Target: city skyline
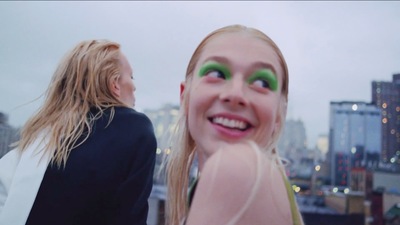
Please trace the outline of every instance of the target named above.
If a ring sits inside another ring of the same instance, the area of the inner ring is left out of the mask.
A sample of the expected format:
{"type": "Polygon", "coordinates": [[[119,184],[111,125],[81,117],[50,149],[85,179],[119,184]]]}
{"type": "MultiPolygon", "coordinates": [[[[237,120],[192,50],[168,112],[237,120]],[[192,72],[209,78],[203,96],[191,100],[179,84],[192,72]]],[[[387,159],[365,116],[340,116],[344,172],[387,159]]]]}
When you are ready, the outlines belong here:
{"type": "Polygon", "coordinates": [[[30,117],[41,103],[43,98],[33,101],[45,91],[54,70],[64,54],[80,41],[93,38],[114,40],[120,43],[133,68],[137,90],[136,94],[138,110],[157,109],[168,103],[179,105],[179,84],[184,78],[187,63],[197,44],[212,30],[226,25],[239,23],[262,30],[277,43],[286,58],[290,74],[288,119],[301,119],[304,123],[310,148],[314,147],[318,135],[329,133],[329,102],[334,101],[371,101],[371,82],[376,81],[391,81],[392,75],[400,72],[400,14],[400,2],[239,2],[105,2],[0,2],[0,25],[4,28],[0,41],[0,67],[2,72],[0,86],[0,112],[8,113],[10,125],[19,127],[30,117]]]}

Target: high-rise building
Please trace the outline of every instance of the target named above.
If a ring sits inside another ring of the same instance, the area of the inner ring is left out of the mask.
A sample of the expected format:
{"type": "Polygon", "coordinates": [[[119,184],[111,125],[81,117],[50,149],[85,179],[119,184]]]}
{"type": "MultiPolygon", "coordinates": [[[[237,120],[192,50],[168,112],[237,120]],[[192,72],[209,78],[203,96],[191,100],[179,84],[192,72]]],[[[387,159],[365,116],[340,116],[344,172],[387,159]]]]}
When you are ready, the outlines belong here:
{"type": "Polygon", "coordinates": [[[303,121],[299,119],[300,120],[287,119],[281,137],[278,143],[278,148],[280,153],[283,157],[297,161],[302,157],[301,152],[307,148],[307,140],[305,127],[303,121]]]}
{"type": "Polygon", "coordinates": [[[171,148],[171,139],[178,121],[179,106],[170,104],[167,104],[162,107],[158,109],[152,110],[145,110],[142,112],[149,117],[152,122],[154,128],[155,134],[157,140],[156,161],[154,179],[155,184],[164,184],[165,180],[164,170],[161,174],[161,169],[162,164],[166,157],[170,154],[171,148]]]}
{"type": "Polygon", "coordinates": [[[19,140],[19,133],[17,129],[8,124],[8,116],[0,111],[0,158],[6,154],[6,153],[12,149],[10,145],[11,144],[19,140]]]}
{"type": "Polygon", "coordinates": [[[382,81],[372,81],[372,103],[374,104],[382,110],[381,119],[382,129],[382,133],[381,160],[385,163],[395,163],[400,164],[400,74],[394,74],[392,82],[382,81]]]}
{"type": "Polygon", "coordinates": [[[157,141],[156,160],[155,169],[153,178],[154,184],[149,200],[149,212],[147,220],[148,224],[165,224],[165,205],[167,189],[165,181],[165,170],[164,163],[171,151],[171,139],[178,121],[179,109],[179,105],[167,104],[155,110],[148,109],[143,111],[150,119],[152,121],[157,141]]]}
{"type": "Polygon", "coordinates": [[[343,102],[330,102],[330,109],[329,142],[330,176],[332,185],[346,186],[350,185],[350,171],[354,168],[373,168],[378,166],[379,162],[379,156],[381,145],[381,110],[373,104],[362,102],[355,102],[345,101],[343,102]]]}
{"type": "Polygon", "coordinates": [[[328,135],[324,134],[320,134],[317,139],[316,148],[321,154],[322,156],[322,160],[325,160],[326,156],[328,152],[329,146],[329,142],[328,135]]]}
{"type": "Polygon", "coordinates": [[[165,149],[170,147],[170,139],[173,132],[177,123],[179,110],[179,106],[177,105],[167,104],[158,109],[152,110],[147,109],[142,112],[149,117],[152,122],[154,127],[155,133],[158,143],[158,147],[165,149]]]}

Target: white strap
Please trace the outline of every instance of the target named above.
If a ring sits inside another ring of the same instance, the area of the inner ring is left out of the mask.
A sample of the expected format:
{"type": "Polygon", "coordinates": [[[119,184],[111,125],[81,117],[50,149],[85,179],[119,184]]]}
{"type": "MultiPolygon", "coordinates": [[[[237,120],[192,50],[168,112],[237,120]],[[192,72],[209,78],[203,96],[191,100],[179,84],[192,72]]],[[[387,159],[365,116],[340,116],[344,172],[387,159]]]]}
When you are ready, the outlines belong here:
{"type": "Polygon", "coordinates": [[[42,138],[39,138],[20,155],[18,151],[14,150],[2,158],[0,162],[0,170],[5,169],[2,164],[10,169],[8,174],[7,170],[0,172],[0,192],[5,192],[0,194],[0,225],[6,225],[10,224],[17,225],[25,225],[39,189],[49,162],[48,154],[43,154],[44,151],[39,151],[44,149],[45,144],[42,140],[42,138]]]}
{"type": "Polygon", "coordinates": [[[0,215],[1,215],[3,207],[4,207],[7,197],[15,172],[16,169],[20,160],[21,154],[19,154],[20,152],[15,149],[13,149],[5,155],[0,159],[0,215]]]}

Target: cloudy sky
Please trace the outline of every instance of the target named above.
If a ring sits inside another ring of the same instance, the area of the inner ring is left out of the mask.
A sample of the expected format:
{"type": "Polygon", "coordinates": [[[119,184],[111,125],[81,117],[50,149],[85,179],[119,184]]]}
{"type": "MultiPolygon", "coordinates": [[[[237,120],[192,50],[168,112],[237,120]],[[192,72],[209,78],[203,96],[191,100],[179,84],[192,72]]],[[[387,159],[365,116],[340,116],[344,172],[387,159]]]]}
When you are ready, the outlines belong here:
{"type": "Polygon", "coordinates": [[[63,55],[80,41],[90,39],[109,39],[120,43],[133,68],[137,90],[137,110],[156,109],[167,103],[179,104],[179,84],[183,79],[188,61],[198,43],[211,31],[230,24],[242,24],[260,29],[270,36],[280,47],[287,61],[290,73],[290,87],[288,119],[302,119],[306,127],[310,147],[314,146],[318,134],[328,134],[330,101],[371,101],[371,81],[391,81],[393,73],[400,73],[400,2],[357,2],[336,1],[330,2],[279,2],[261,1],[247,2],[163,1],[138,2],[133,1],[109,2],[105,1],[71,2],[61,1],[57,2],[1,1],[0,6],[0,111],[8,114],[10,125],[21,126],[35,111],[42,102],[42,98],[37,99],[45,90],[56,67],[63,55]]]}

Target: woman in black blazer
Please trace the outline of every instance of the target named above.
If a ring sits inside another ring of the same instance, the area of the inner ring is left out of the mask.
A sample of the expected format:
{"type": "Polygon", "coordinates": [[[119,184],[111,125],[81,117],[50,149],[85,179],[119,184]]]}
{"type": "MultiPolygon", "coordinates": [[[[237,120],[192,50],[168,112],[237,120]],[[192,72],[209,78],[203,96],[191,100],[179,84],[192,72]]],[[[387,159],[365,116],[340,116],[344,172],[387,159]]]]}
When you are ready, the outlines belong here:
{"type": "Polygon", "coordinates": [[[152,180],[155,160],[156,141],[152,124],[148,117],[133,109],[135,101],[134,92],[136,88],[132,80],[132,70],[118,43],[102,40],[92,40],[79,43],[62,61],[54,74],[46,95],[46,100],[38,112],[30,118],[24,127],[17,148],[5,156],[0,161],[0,224],[55,225],[120,225],[124,224],[135,225],[146,224],[148,209],[148,200],[153,184],[152,180]]]}

